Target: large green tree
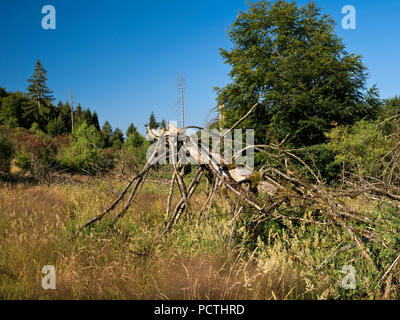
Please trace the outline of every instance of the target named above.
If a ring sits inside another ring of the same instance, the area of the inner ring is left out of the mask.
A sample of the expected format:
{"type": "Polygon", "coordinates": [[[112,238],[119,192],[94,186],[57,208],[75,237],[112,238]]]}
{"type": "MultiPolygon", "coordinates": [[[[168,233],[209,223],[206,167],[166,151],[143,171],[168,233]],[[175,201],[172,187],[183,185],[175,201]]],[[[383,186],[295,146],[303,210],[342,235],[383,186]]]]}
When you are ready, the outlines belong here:
{"type": "Polygon", "coordinates": [[[246,12],[240,12],[236,20],[229,28],[228,34],[233,46],[230,50],[220,49],[224,62],[232,67],[230,74],[232,82],[223,88],[216,88],[218,94],[217,103],[223,106],[224,126],[229,127],[244,115],[258,101],[258,108],[241,124],[241,128],[255,128],[257,142],[265,142],[267,132],[279,139],[283,138],[288,134],[291,145],[300,146],[318,144],[325,140],[324,132],[328,131],[333,125],[353,123],[371,113],[371,109],[365,101],[366,69],[362,63],[360,56],[348,53],[342,41],[334,32],[334,21],[327,15],[322,14],[320,9],[312,1],[304,6],[297,6],[295,2],[279,1],[261,1],[252,3],[246,12]]]}
{"type": "Polygon", "coordinates": [[[28,79],[29,86],[28,87],[28,94],[32,102],[27,107],[25,111],[25,116],[31,117],[36,122],[40,124],[44,127],[52,113],[52,102],[54,99],[52,95],[52,91],[47,87],[47,73],[39,59],[35,65],[34,73],[33,73],[32,77],[28,79]]]}

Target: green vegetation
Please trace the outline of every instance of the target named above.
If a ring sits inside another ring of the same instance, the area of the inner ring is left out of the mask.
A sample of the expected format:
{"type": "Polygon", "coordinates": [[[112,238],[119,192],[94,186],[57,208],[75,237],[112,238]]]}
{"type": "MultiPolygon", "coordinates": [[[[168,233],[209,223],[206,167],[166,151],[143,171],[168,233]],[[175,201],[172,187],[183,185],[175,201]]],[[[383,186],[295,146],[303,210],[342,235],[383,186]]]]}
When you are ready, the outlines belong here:
{"type": "Polygon", "coordinates": [[[101,153],[101,149],[104,145],[104,141],[103,138],[93,125],[89,126],[85,121],[77,127],[76,126],[71,134],[69,146],[63,150],[62,160],[61,161],[64,166],[78,172],[94,173],[102,170],[104,159],[101,153]]]}
{"type": "Polygon", "coordinates": [[[9,173],[10,169],[13,152],[12,146],[6,135],[2,132],[0,130],[0,172],[5,173],[9,173]]]}
{"type": "Polygon", "coordinates": [[[229,27],[228,35],[234,47],[229,50],[221,49],[221,54],[226,64],[232,66],[230,74],[232,82],[223,88],[217,88],[218,104],[224,106],[224,127],[228,128],[244,115],[258,101],[259,105],[254,113],[241,123],[241,128],[255,128],[257,144],[265,143],[266,135],[271,135],[280,141],[289,135],[288,143],[296,147],[319,144],[325,141],[324,133],[330,130],[335,122],[340,125],[352,124],[365,117],[372,117],[376,111],[370,103],[376,92],[374,88],[365,93],[366,70],[359,55],[348,54],[344,45],[334,32],[334,21],[328,16],[323,14],[313,1],[304,6],[298,7],[294,2],[278,1],[258,1],[250,4],[250,8],[245,12],[240,13],[235,22],[229,27]]]}
{"type": "MultiPolygon", "coordinates": [[[[220,50],[225,62],[232,66],[230,84],[217,90],[222,119],[211,127],[230,127],[245,115],[257,101],[259,106],[238,127],[255,129],[255,143],[259,145],[256,155],[257,172],[249,178],[249,190],[239,189],[252,200],[246,202],[228,188],[221,187],[208,204],[203,207],[213,184],[203,176],[196,191],[187,203],[187,211],[162,240],[158,240],[168,221],[166,213],[172,167],[159,165],[148,172],[146,183],[137,187],[141,190],[122,220],[110,229],[113,212],[84,230],[73,240],[67,241],[82,225],[109,206],[126,184],[125,180],[141,170],[146,162],[146,152],[150,144],[131,122],[125,134],[106,121],[100,126],[97,113],[79,105],[73,110],[67,102],[54,105],[52,92],[46,85],[47,73],[40,61],[37,62],[26,93],[0,90],[0,250],[0,259],[0,299],[144,299],[398,299],[400,290],[399,264],[389,269],[399,255],[400,231],[400,97],[381,100],[376,86],[366,89],[366,69],[359,56],[347,52],[342,41],[335,35],[333,20],[312,3],[302,6],[285,0],[252,2],[247,11],[240,14],[228,31],[233,47],[229,50],[220,50]],[[50,264],[57,267],[57,290],[45,291],[40,286],[40,267],[50,264]],[[352,265],[357,273],[357,288],[348,290],[342,287],[342,267],[352,265]],[[281,186],[274,195],[254,191],[266,176],[281,186]],[[256,210],[249,202],[261,208],[256,210]]],[[[165,120],[158,122],[152,111],[147,126],[154,129],[167,127],[165,120]]],[[[171,194],[171,208],[177,205],[184,193],[174,188],[171,194]]],[[[114,208],[118,213],[125,204],[121,202],[114,208]]],[[[194,173],[182,177],[187,184],[194,173]]]]}

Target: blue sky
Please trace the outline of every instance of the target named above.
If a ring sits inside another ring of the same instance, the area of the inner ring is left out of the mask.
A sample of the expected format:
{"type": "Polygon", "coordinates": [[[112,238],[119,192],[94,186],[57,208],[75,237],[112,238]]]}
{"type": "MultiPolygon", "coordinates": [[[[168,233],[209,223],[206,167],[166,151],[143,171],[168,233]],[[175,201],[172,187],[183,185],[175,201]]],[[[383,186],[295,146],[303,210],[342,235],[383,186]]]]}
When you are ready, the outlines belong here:
{"type": "MultiPolygon", "coordinates": [[[[39,57],[48,72],[48,85],[54,92],[55,97],[64,101],[68,99],[69,90],[73,91],[74,101],[97,111],[101,125],[106,120],[125,131],[131,121],[142,131],[151,111],[155,111],[157,119],[178,120],[180,116],[178,75],[181,71],[184,75],[185,97],[185,125],[204,125],[210,116],[209,112],[216,104],[213,86],[223,86],[229,82],[228,73],[231,67],[224,65],[219,53],[219,47],[228,48],[230,43],[226,36],[226,29],[235,19],[239,10],[246,10],[246,0],[156,0],[150,1],[124,0],[44,0],[0,0],[0,85],[10,91],[26,91],[28,77],[32,74],[34,64],[39,57]],[[42,7],[49,4],[56,8],[56,30],[45,30],[41,28],[42,7]]],[[[377,84],[383,98],[400,94],[400,43],[399,39],[400,25],[400,0],[375,1],[369,0],[318,0],[317,4],[337,22],[336,32],[343,38],[349,52],[361,54],[370,74],[369,85],[377,84]],[[357,30],[344,30],[340,27],[343,16],[340,11],[344,5],[353,5],[357,11],[357,30]]],[[[307,1],[297,1],[299,5],[307,1]]]]}

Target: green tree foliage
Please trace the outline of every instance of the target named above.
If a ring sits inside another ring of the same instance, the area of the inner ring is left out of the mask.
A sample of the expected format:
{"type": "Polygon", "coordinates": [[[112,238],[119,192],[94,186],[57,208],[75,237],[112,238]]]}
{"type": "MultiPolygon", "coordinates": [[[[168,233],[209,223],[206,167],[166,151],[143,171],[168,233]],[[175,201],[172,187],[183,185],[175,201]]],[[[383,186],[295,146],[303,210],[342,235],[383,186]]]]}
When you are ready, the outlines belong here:
{"type": "Polygon", "coordinates": [[[145,141],[145,137],[140,134],[137,130],[135,126],[131,123],[127,130],[126,134],[127,138],[124,144],[124,150],[129,151],[133,151],[140,147],[144,144],[145,141]]]}
{"type": "Polygon", "coordinates": [[[100,150],[104,147],[104,141],[102,136],[93,125],[89,126],[84,122],[77,127],[75,127],[71,135],[69,145],[63,152],[61,163],[66,167],[77,172],[93,174],[103,169],[104,165],[104,159],[100,150]]]}
{"type": "Polygon", "coordinates": [[[133,123],[131,123],[128,128],[126,132],[127,139],[125,141],[121,152],[120,167],[123,172],[130,172],[129,174],[136,173],[141,170],[142,166],[146,163],[146,152],[150,144],[146,140],[144,136],[139,133],[133,123]]]}
{"type": "Polygon", "coordinates": [[[0,172],[3,173],[9,173],[13,154],[13,149],[11,143],[8,138],[6,134],[0,129],[0,172]]]}
{"type": "Polygon", "coordinates": [[[360,176],[377,177],[384,175],[387,165],[384,160],[384,156],[389,154],[389,152],[395,145],[393,140],[387,138],[381,128],[374,122],[362,120],[351,126],[335,128],[326,136],[332,140],[326,147],[336,153],[335,162],[342,167],[346,168],[346,171],[354,173],[360,176]]]}
{"type": "Polygon", "coordinates": [[[1,99],[0,110],[0,123],[1,123],[10,128],[21,127],[26,127],[31,125],[31,121],[26,117],[24,117],[24,110],[29,103],[27,96],[23,93],[19,92],[9,93],[1,99]]]}
{"type": "Polygon", "coordinates": [[[165,120],[166,119],[162,119],[161,123],[160,124],[160,128],[163,129],[167,129],[167,124],[165,120]]]}
{"type": "Polygon", "coordinates": [[[62,115],[61,113],[60,113],[57,118],[55,118],[49,121],[49,122],[47,125],[46,130],[48,134],[54,137],[57,136],[64,134],[68,132],[68,128],[67,128],[65,119],[62,115]]]}
{"type": "Polygon", "coordinates": [[[137,132],[137,129],[132,122],[131,122],[128,128],[127,127],[126,136],[127,137],[131,134],[137,132]]]}
{"type": "Polygon", "coordinates": [[[279,139],[283,139],[286,135],[290,134],[289,142],[295,146],[305,146],[325,142],[324,132],[330,130],[335,122],[342,125],[353,123],[372,112],[365,102],[365,88],[366,72],[360,56],[347,53],[343,42],[334,34],[334,22],[331,17],[322,14],[320,9],[312,2],[300,7],[286,1],[279,0],[274,2],[268,1],[252,2],[247,12],[241,12],[227,33],[234,46],[229,50],[221,49],[221,54],[225,62],[232,67],[230,74],[232,82],[223,88],[217,88],[219,106],[224,104],[224,127],[229,127],[244,115],[258,101],[259,107],[240,125],[244,128],[255,128],[257,142],[264,143],[267,131],[279,139]]]}
{"type": "MultiPolygon", "coordinates": [[[[5,89],[6,88],[0,87],[0,99],[4,98],[5,97],[7,96],[7,93],[5,89]]],[[[1,103],[1,100],[0,101],[1,103]]]]}
{"type": "Polygon", "coordinates": [[[44,68],[39,59],[36,63],[33,75],[28,81],[29,84],[28,89],[28,94],[32,102],[26,107],[25,112],[25,116],[32,117],[33,121],[34,121],[40,124],[43,129],[45,127],[45,123],[51,115],[52,111],[52,102],[54,99],[52,95],[52,91],[47,87],[47,72],[44,68]]]}
{"type": "Polygon", "coordinates": [[[2,102],[3,98],[7,97],[8,94],[7,93],[5,89],[6,88],[0,87],[0,114],[1,116],[2,102]]]}
{"type": "Polygon", "coordinates": [[[105,121],[102,127],[101,131],[102,137],[103,135],[104,142],[106,147],[110,147],[111,145],[111,138],[113,134],[113,130],[111,124],[107,121],[105,121]]]}
{"type": "Polygon", "coordinates": [[[157,122],[155,117],[154,112],[151,112],[149,119],[149,121],[146,125],[145,123],[145,127],[149,127],[151,129],[158,129],[160,127],[160,123],[157,122]]]}
{"type": "Polygon", "coordinates": [[[400,120],[400,98],[399,96],[395,96],[395,97],[388,99],[385,100],[382,108],[378,118],[381,123],[382,121],[381,127],[384,132],[389,135],[395,131],[398,125],[398,122],[389,120],[400,120]]]}
{"type": "Polygon", "coordinates": [[[118,128],[116,128],[112,134],[110,138],[110,142],[111,146],[117,149],[121,149],[123,146],[124,140],[124,136],[122,131],[118,128]]]}
{"type": "Polygon", "coordinates": [[[96,129],[96,130],[100,131],[100,127],[97,113],[96,112],[95,110],[92,115],[91,122],[91,123],[96,129]]]}

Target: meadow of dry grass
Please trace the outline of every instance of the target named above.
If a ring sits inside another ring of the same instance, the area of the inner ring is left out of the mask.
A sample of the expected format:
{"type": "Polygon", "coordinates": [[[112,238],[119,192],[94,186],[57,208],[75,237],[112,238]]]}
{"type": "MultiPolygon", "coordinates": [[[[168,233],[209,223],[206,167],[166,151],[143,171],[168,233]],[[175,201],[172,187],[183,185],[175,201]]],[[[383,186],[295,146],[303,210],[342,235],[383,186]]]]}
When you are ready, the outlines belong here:
{"type": "MultiPolygon", "coordinates": [[[[236,229],[232,241],[233,223],[229,216],[220,214],[231,210],[222,198],[218,198],[208,215],[208,219],[199,224],[182,221],[162,242],[154,242],[164,227],[165,202],[168,186],[156,182],[145,185],[135,204],[113,230],[108,227],[109,220],[105,219],[73,240],[67,240],[79,226],[107,206],[116,196],[122,185],[108,178],[103,178],[81,183],[74,182],[50,185],[4,182],[0,184],[0,299],[325,299],[346,298],[346,293],[340,289],[340,262],[329,263],[326,271],[317,268],[337,244],[344,240],[339,233],[324,235],[319,228],[310,230],[304,226],[296,227],[296,233],[289,234],[293,229],[289,221],[284,232],[271,226],[265,229],[265,239],[249,234],[245,228],[236,229]],[[46,265],[55,265],[57,278],[55,290],[44,290],[41,285],[42,269],[46,265]]],[[[201,193],[194,197],[191,203],[193,212],[199,209],[205,196],[201,193]]],[[[342,253],[342,260],[349,260],[356,255],[354,250],[342,253]]],[[[368,287],[368,277],[360,277],[360,287],[368,287]]]]}

